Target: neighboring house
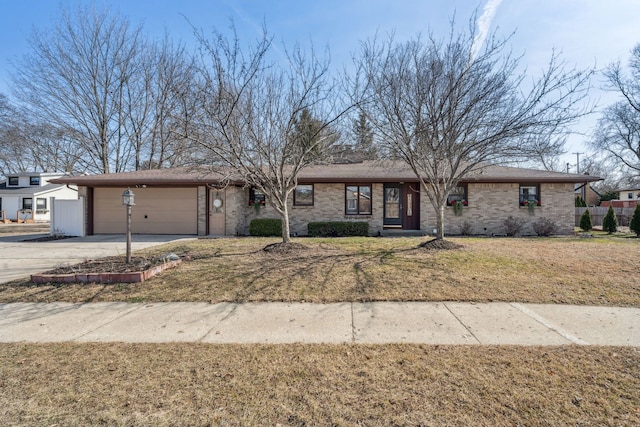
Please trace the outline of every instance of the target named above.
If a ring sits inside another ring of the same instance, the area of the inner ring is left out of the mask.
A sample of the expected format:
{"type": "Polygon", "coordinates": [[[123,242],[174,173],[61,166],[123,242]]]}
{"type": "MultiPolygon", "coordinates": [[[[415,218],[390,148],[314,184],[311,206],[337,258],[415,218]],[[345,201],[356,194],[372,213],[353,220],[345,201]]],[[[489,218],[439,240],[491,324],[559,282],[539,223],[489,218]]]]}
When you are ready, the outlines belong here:
{"type": "Polygon", "coordinates": [[[617,190],[615,191],[619,193],[619,200],[624,201],[636,201],[636,202],[640,201],[640,187],[628,187],[630,188],[625,188],[617,190]]]}
{"type": "Polygon", "coordinates": [[[65,176],[59,173],[22,172],[14,174],[8,174],[5,180],[0,182],[0,222],[19,221],[31,222],[50,221],[51,199],[77,199],[78,195],[77,190],[65,184],[56,184],[49,182],[53,179],[65,176]]]}
{"type": "Polygon", "coordinates": [[[615,200],[603,201],[600,206],[605,207],[611,206],[615,208],[635,208],[640,202],[640,188],[636,187],[630,187],[626,188],[615,190],[619,195],[619,198],[615,200]]]}
{"type": "Polygon", "coordinates": [[[598,206],[601,196],[597,191],[593,189],[589,183],[580,183],[575,185],[575,197],[581,197],[585,202],[587,206],[598,206]]]}
{"type": "MultiPolygon", "coordinates": [[[[126,228],[126,211],[122,203],[122,194],[129,186],[136,196],[132,213],[132,232],[144,234],[248,235],[249,222],[255,217],[278,218],[267,197],[238,180],[223,182],[222,174],[184,169],[164,169],[55,179],[56,183],[76,185],[86,205],[86,229],[88,234],[107,234],[124,233],[126,228]]],[[[291,232],[295,235],[307,235],[307,223],[314,221],[367,221],[372,235],[379,235],[388,230],[419,230],[430,235],[436,227],[435,211],[413,173],[403,162],[363,162],[354,164],[334,164],[308,167],[299,174],[297,187],[290,201],[291,232]]],[[[574,174],[495,166],[488,166],[479,173],[466,178],[449,198],[449,202],[463,201],[462,216],[455,216],[453,206],[446,207],[446,234],[460,234],[464,229],[474,235],[505,234],[504,221],[510,216],[525,220],[524,234],[533,234],[532,222],[540,217],[547,217],[557,224],[559,234],[572,234],[574,227],[574,184],[597,181],[598,177],[574,174]]]]}

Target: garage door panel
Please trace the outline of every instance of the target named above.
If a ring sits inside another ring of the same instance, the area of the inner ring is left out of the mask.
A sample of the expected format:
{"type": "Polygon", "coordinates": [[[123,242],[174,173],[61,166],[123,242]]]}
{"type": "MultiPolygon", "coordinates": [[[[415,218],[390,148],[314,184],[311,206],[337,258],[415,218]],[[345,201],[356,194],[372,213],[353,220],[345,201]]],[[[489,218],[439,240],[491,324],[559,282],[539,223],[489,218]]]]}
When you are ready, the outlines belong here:
{"type": "MultiPolygon", "coordinates": [[[[135,198],[135,205],[132,209],[132,232],[142,234],[197,234],[197,188],[134,188],[135,198]]],[[[95,188],[94,193],[94,233],[99,234],[121,234],[126,232],[126,210],[122,203],[122,194],[126,188],[95,188]]]]}

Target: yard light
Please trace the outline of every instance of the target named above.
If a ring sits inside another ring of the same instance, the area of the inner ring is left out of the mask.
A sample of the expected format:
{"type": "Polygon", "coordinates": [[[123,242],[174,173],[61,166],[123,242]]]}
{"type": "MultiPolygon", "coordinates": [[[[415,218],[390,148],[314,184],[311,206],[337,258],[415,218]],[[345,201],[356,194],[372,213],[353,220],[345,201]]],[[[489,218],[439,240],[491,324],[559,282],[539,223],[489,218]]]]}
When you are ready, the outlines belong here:
{"type": "Polygon", "coordinates": [[[127,216],[126,237],[126,262],[127,264],[131,263],[131,210],[133,205],[135,205],[134,200],[135,194],[128,188],[124,192],[122,196],[123,203],[126,207],[127,216]]]}

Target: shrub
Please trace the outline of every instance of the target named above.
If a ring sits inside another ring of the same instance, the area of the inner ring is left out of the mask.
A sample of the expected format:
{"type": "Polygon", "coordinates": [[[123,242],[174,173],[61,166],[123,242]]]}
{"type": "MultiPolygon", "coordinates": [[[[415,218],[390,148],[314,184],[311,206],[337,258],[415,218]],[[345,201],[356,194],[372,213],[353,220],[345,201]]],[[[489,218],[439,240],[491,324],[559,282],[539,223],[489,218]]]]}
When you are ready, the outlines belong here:
{"type": "Polygon", "coordinates": [[[369,236],[369,225],[367,222],[339,221],[334,222],[312,222],[308,223],[308,235],[312,237],[337,237],[360,236],[369,236]]]}
{"type": "Polygon", "coordinates": [[[580,228],[584,231],[589,231],[593,228],[591,215],[588,209],[582,214],[580,221],[580,228]]]}
{"type": "Polygon", "coordinates": [[[607,231],[610,234],[616,232],[618,225],[617,218],[612,206],[609,206],[608,211],[603,220],[603,231],[607,231]]]}
{"type": "Polygon", "coordinates": [[[576,196],[575,201],[575,207],[587,207],[587,205],[584,199],[580,196],[576,196]]]}
{"type": "Polygon", "coordinates": [[[523,225],[524,225],[525,221],[519,218],[514,218],[513,216],[509,216],[508,218],[504,220],[504,224],[505,230],[507,236],[515,236],[519,234],[523,225]]]}
{"type": "Polygon", "coordinates": [[[629,226],[631,230],[632,231],[636,233],[636,235],[640,237],[640,204],[638,204],[635,209],[629,226]]]}
{"type": "Polygon", "coordinates": [[[551,220],[545,217],[541,217],[532,224],[533,229],[537,236],[549,236],[556,232],[557,228],[556,224],[551,220]]]}
{"type": "Polygon", "coordinates": [[[472,231],[472,224],[468,221],[466,221],[462,224],[461,229],[461,235],[466,235],[464,236],[471,235],[472,231]]]}
{"type": "Polygon", "coordinates": [[[250,221],[249,232],[250,236],[277,237],[282,236],[282,225],[280,219],[261,218],[257,218],[250,221]]]}

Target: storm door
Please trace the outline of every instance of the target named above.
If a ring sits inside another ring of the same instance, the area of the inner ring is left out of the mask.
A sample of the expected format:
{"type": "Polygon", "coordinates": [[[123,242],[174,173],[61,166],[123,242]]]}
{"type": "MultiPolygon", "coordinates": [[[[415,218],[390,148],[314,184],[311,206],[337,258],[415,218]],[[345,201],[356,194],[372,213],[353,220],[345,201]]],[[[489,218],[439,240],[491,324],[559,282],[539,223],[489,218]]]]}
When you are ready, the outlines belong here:
{"type": "Polygon", "coordinates": [[[402,228],[401,188],[400,184],[384,184],[384,227],[391,228],[402,228]]]}
{"type": "Polygon", "coordinates": [[[415,183],[389,183],[384,185],[384,217],[383,224],[385,228],[398,228],[410,230],[416,230],[420,228],[420,199],[419,184],[415,183]]]}

